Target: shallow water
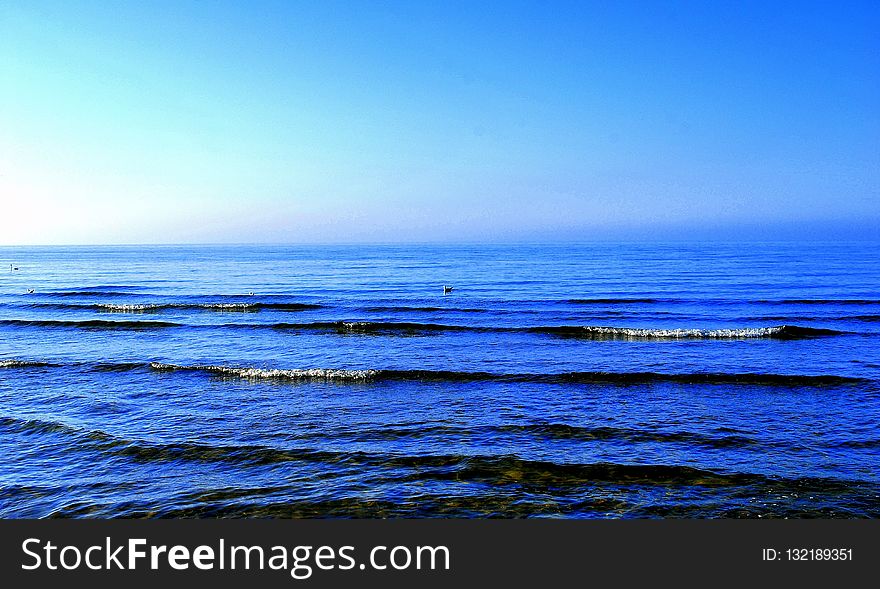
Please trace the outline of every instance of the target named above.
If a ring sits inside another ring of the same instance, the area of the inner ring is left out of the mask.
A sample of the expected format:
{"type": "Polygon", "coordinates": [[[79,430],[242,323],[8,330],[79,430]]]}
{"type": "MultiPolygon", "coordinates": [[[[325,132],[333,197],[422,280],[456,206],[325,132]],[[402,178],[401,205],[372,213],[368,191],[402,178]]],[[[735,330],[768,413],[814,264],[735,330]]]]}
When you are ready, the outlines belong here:
{"type": "Polygon", "coordinates": [[[679,244],[672,243],[485,246],[267,246],[0,248],[0,515],[7,517],[98,516],[239,516],[880,517],[880,244],[679,244]]]}

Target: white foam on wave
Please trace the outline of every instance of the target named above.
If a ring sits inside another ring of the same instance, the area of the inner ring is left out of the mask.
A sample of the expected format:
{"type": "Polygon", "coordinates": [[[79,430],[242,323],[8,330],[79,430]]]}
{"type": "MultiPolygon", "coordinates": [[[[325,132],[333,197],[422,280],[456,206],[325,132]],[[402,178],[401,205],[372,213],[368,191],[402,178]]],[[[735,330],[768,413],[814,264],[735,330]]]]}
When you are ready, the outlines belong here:
{"type": "Polygon", "coordinates": [[[0,368],[11,368],[34,367],[39,367],[46,366],[46,363],[42,362],[27,361],[17,360],[0,360],[0,368]]]}
{"type": "Polygon", "coordinates": [[[121,304],[111,303],[96,305],[102,310],[118,313],[140,313],[146,311],[156,311],[162,309],[206,309],[212,311],[257,311],[261,308],[259,303],[204,303],[200,304],[184,303],[171,304],[145,303],[125,303],[121,304]]]}
{"type": "Polygon", "coordinates": [[[135,312],[146,311],[160,308],[160,305],[154,304],[100,304],[99,307],[108,311],[115,312],[135,312]]]}
{"type": "Polygon", "coordinates": [[[675,339],[698,338],[715,338],[719,339],[736,338],[762,338],[771,337],[784,333],[785,326],[752,328],[722,329],[663,329],[629,328],[586,326],[582,329],[589,334],[642,338],[666,338],[675,339]]]}
{"type": "Polygon", "coordinates": [[[209,304],[198,305],[199,307],[220,310],[243,310],[258,309],[260,304],[250,303],[207,303],[209,304]]]}
{"type": "Polygon", "coordinates": [[[208,372],[215,374],[232,376],[254,380],[291,380],[364,381],[369,380],[377,375],[379,371],[371,370],[323,369],[319,368],[309,369],[279,369],[245,368],[209,365],[182,366],[152,362],[149,366],[156,370],[186,370],[208,372]]]}
{"type": "Polygon", "coordinates": [[[112,312],[139,312],[163,309],[172,309],[176,308],[183,309],[192,308],[199,309],[241,311],[260,309],[260,305],[256,303],[216,303],[194,304],[153,304],[149,303],[139,304],[108,304],[96,305],[100,308],[112,312]]]}

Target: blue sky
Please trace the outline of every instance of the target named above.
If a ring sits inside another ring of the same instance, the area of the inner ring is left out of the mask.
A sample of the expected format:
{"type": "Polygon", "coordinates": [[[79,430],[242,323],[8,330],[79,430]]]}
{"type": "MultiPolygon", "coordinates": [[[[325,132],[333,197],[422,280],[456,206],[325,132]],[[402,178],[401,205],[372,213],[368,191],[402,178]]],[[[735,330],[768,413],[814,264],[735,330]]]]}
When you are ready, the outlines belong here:
{"type": "Polygon", "coordinates": [[[646,239],[879,238],[880,228],[880,5],[876,2],[97,2],[0,2],[0,204],[0,243],[334,242],[646,239]]]}

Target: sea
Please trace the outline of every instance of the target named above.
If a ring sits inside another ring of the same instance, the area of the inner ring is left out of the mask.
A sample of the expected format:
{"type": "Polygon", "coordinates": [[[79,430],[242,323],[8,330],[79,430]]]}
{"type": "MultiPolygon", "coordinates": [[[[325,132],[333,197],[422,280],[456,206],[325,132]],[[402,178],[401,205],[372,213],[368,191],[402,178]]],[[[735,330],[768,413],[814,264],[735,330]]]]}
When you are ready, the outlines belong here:
{"type": "Polygon", "coordinates": [[[880,518],[880,243],[606,243],[556,244],[0,247],[0,517],[7,518],[410,518],[880,518]]]}

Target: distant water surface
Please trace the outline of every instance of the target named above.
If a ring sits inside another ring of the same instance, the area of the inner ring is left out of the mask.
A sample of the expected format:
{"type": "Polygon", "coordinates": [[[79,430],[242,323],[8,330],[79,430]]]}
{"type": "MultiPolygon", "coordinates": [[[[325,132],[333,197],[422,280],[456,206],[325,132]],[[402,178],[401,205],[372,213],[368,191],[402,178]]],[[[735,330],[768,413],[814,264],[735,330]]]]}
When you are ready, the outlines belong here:
{"type": "Polygon", "coordinates": [[[871,243],[657,244],[603,244],[486,246],[265,246],[0,248],[0,514],[4,517],[525,517],[880,517],[880,245],[871,243]]]}

